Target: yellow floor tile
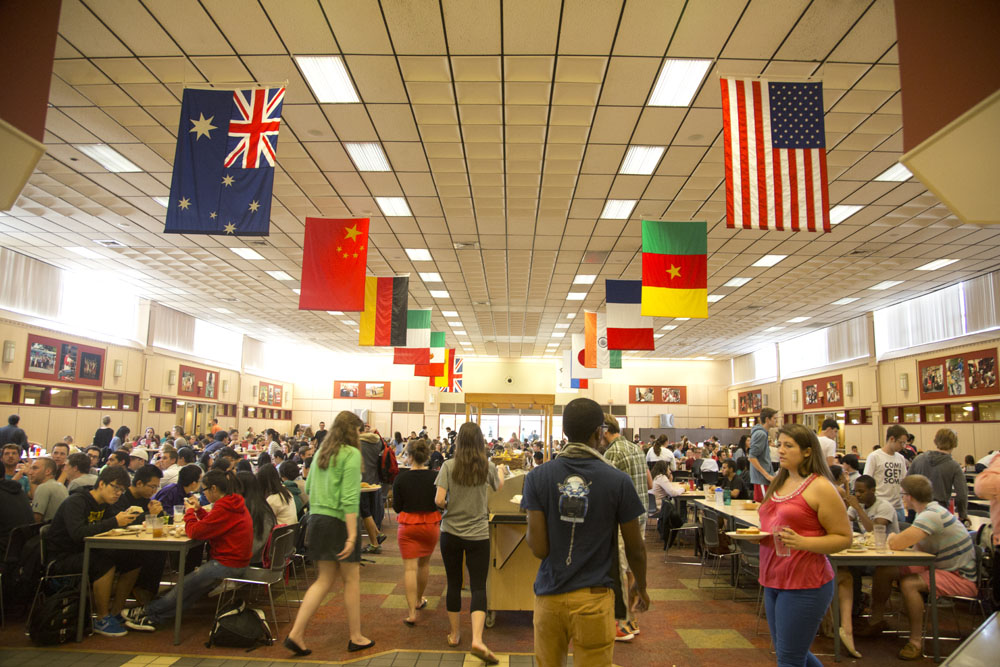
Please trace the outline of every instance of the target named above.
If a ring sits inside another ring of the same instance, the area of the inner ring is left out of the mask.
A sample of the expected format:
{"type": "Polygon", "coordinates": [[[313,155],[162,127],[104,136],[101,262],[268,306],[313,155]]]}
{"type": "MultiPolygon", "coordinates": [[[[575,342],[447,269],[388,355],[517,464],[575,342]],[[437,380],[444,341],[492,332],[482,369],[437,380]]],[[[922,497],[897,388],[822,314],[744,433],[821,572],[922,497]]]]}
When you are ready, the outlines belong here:
{"type": "MultiPolygon", "coordinates": [[[[407,604],[405,595],[392,594],[387,596],[380,607],[387,609],[407,609],[407,604]]],[[[440,602],[440,596],[427,596],[427,608],[432,610],[437,608],[440,602]]]]}
{"type": "Polygon", "coordinates": [[[753,644],[741,635],[738,631],[730,629],[674,629],[688,648],[697,649],[724,648],[729,649],[754,649],[753,644]]]}
{"type": "Polygon", "coordinates": [[[363,594],[373,594],[384,595],[392,593],[397,587],[397,582],[367,582],[362,580],[360,584],[360,592],[363,594]]]}
{"type": "Polygon", "coordinates": [[[698,591],[686,588],[679,589],[648,589],[647,592],[652,601],[696,601],[704,599],[702,594],[698,591]]]}

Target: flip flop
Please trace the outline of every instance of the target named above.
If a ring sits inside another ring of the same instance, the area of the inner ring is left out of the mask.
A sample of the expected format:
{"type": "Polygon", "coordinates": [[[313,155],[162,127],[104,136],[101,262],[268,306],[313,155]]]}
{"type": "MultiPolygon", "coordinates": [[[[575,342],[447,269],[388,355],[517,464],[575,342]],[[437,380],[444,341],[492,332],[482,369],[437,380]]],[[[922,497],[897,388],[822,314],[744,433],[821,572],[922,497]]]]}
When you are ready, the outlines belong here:
{"type": "Polygon", "coordinates": [[[452,647],[456,647],[460,645],[461,641],[461,636],[459,635],[457,639],[453,641],[450,634],[447,637],[448,646],[452,647]]]}
{"type": "Polygon", "coordinates": [[[421,610],[427,607],[428,601],[426,598],[423,598],[419,604],[414,608],[417,610],[421,610]]]}
{"type": "Polygon", "coordinates": [[[470,650],[471,654],[485,663],[489,665],[495,665],[499,664],[499,659],[491,652],[485,652],[474,648],[470,650]]]}

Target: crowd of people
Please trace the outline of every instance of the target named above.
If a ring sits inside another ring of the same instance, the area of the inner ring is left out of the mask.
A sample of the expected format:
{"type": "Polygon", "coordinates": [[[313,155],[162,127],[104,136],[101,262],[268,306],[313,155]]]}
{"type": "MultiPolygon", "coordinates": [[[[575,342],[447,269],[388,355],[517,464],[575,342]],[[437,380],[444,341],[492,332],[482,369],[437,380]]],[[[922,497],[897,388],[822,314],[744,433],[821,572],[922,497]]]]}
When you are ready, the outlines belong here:
{"type": "MultiPolygon", "coordinates": [[[[673,478],[678,474],[727,490],[732,498],[760,501],[761,530],[774,535],[760,542],[760,582],[779,665],[819,665],[808,650],[838,586],[841,611],[840,637],[850,654],[861,657],[854,638],[879,635],[893,583],[897,581],[911,629],[899,658],[912,659],[921,656],[923,600],[929,573],[917,568],[833,568],[826,556],[850,547],[853,533],[885,533],[891,549],[912,547],[937,555],[937,591],[945,595],[975,595],[976,563],[973,542],[963,522],[968,519],[967,468],[951,458],[958,439],[948,428],[937,431],[932,451],[920,452],[902,425],[887,427],[885,441],[861,462],[857,448],[837,454],[837,421],[826,420],[818,435],[798,423],[777,427],[775,410],[763,408],[756,426],[736,443],[671,441],[664,437],[625,439],[618,421],[589,399],[576,399],[563,408],[564,441],[550,441],[548,451],[538,436],[487,441],[478,425],[471,422],[432,439],[425,429],[385,440],[352,412],[339,412],[329,429],[297,426],[289,437],[269,428],[258,434],[221,428],[216,420],[204,436],[188,436],[177,425],[161,437],[151,427],[133,436],[128,427],[112,428],[108,417],[82,451],[68,437],[40,454],[23,435],[14,416],[0,433],[4,479],[0,485],[0,544],[19,526],[44,523],[52,573],[76,573],[82,568],[84,539],[114,528],[138,524],[155,515],[182,516],[185,534],[204,543],[184,571],[184,609],[248,566],[263,562],[269,538],[276,527],[301,524],[302,544],[318,572],[283,643],[295,656],[311,655],[308,638],[315,612],[341,580],[351,653],[375,645],[362,631],[360,569],[362,554],[381,554],[385,507],[391,490],[407,607],[402,623],[411,628],[421,623],[432,555],[439,550],[446,574],[447,645],[461,646],[462,581],[470,589],[471,653],[489,665],[499,661],[483,639],[490,546],[487,498],[511,477],[510,467],[492,461],[512,461],[525,471],[521,504],[527,515],[527,545],[541,561],[534,587],[535,654],[539,665],[561,665],[571,643],[576,665],[610,664],[615,641],[631,641],[640,633],[638,613],[648,608],[644,538],[648,493],[662,509],[686,488],[673,478]],[[873,577],[869,621],[855,630],[854,620],[862,609],[861,578],[873,577]]],[[[162,552],[94,551],[88,574],[93,586],[94,632],[111,637],[154,630],[176,613],[176,587],[161,595],[160,584],[167,562],[162,552]]],[[[974,462],[976,496],[991,500],[995,522],[1000,505],[1000,455],[974,462]]]]}

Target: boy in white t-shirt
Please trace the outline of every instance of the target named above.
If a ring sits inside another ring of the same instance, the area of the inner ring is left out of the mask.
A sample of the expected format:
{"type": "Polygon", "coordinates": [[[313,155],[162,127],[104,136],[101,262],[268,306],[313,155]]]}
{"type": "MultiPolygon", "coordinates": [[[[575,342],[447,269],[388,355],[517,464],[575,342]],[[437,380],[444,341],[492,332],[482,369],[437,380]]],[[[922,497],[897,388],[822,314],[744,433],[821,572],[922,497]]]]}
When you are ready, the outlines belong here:
{"type": "Polygon", "coordinates": [[[864,474],[875,479],[877,485],[876,490],[877,497],[885,500],[891,504],[897,513],[898,521],[905,521],[905,515],[900,490],[900,484],[907,471],[906,459],[899,453],[906,442],[907,431],[901,426],[897,424],[887,428],[885,446],[872,452],[866,459],[864,474]]]}
{"type": "Polygon", "coordinates": [[[817,436],[828,465],[834,465],[835,461],[837,446],[837,439],[839,431],[839,423],[834,418],[826,418],[822,424],[821,434],[817,436]]]}

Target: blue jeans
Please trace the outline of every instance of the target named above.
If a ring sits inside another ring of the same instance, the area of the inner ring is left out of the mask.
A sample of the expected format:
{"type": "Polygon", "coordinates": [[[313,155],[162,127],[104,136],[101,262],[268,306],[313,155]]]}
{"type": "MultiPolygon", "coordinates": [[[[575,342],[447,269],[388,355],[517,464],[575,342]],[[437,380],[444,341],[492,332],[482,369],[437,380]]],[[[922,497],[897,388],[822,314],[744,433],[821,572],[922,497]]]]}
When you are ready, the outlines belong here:
{"type": "MultiPolygon", "coordinates": [[[[187,610],[192,603],[209,593],[223,578],[241,575],[246,568],[234,568],[225,566],[215,560],[210,560],[184,577],[182,609],[187,610]]],[[[144,607],[144,614],[154,623],[159,623],[173,617],[176,611],[176,601],[178,589],[175,585],[167,594],[152,601],[144,607]]]]}
{"type": "Polygon", "coordinates": [[[764,592],[765,608],[769,627],[777,658],[777,667],[822,667],[822,663],[810,652],[809,648],[816,635],[822,619],[833,598],[835,579],[816,589],[778,589],[765,587],[764,592]]]}

